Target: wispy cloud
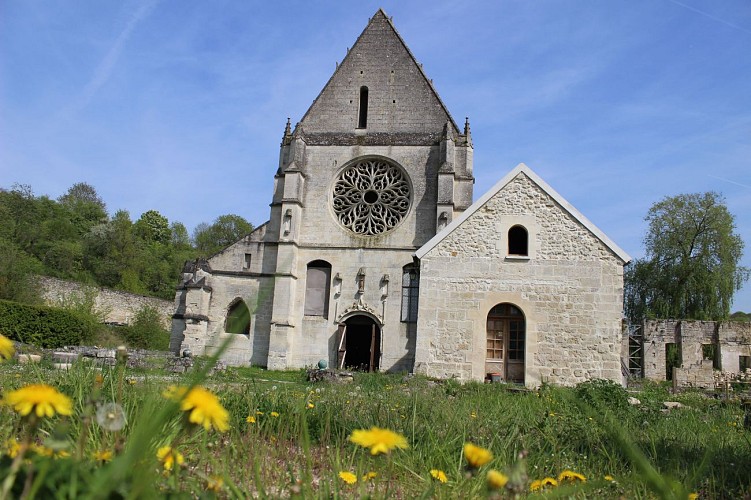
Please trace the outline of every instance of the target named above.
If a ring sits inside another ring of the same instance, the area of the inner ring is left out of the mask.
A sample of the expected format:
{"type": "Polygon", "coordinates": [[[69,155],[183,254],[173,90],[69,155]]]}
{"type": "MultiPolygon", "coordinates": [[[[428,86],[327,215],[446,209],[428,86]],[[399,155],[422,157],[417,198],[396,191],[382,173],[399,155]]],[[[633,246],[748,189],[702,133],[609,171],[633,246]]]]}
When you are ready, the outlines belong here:
{"type": "Polygon", "coordinates": [[[720,23],[725,25],[745,32],[751,34],[751,30],[730,22],[721,18],[715,16],[707,12],[688,5],[683,3],[676,0],[668,0],[672,3],[679,6],[720,23]]]}
{"type": "Polygon", "coordinates": [[[708,177],[709,177],[733,184],[744,188],[751,189],[751,186],[749,185],[738,182],[732,180],[717,176],[709,174],[708,173],[708,177]]]}
{"type": "Polygon", "coordinates": [[[101,87],[107,83],[111,76],[122,51],[124,46],[139,23],[149,15],[159,1],[157,0],[151,0],[144,3],[137,8],[129,18],[124,28],[119,34],[95,70],[91,78],[84,87],[80,95],[66,111],[75,111],[86,107],[91,100],[101,87]]]}

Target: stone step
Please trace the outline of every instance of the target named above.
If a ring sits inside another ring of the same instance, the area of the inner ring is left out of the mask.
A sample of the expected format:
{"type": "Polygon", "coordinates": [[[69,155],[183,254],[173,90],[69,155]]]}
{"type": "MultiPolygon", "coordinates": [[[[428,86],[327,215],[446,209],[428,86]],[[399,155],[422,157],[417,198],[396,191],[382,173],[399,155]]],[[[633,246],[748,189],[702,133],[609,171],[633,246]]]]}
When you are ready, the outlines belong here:
{"type": "Polygon", "coordinates": [[[41,362],[42,356],[37,354],[18,354],[17,359],[20,364],[32,364],[41,362]]]}
{"type": "Polygon", "coordinates": [[[79,359],[79,354],[75,352],[56,351],[52,353],[53,361],[60,363],[71,363],[79,359]]]}

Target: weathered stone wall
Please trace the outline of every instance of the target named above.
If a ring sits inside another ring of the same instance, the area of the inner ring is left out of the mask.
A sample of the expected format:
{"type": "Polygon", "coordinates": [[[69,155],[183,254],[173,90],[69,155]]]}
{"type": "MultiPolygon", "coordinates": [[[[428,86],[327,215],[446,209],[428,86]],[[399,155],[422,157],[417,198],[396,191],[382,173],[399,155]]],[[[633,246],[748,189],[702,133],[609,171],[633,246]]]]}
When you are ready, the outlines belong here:
{"type": "Polygon", "coordinates": [[[644,339],[644,377],[653,380],[667,380],[666,344],[676,344],[680,350],[679,367],[675,369],[676,385],[682,386],[710,388],[714,386],[715,370],[727,373],[739,373],[740,356],[751,356],[751,323],[727,321],[721,322],[682,320],[648,320],[643,323],[644,339]],[[705,356],[704,346],[712,346],[715,351],[715,359],[705,356]]]}
{"type": "Polygon", "coordinates": [[[680,336],[675,322],[654,320],[645,322],[643,328],[644,368],[644,377],[648,379],[657,380],[666,380],[666,344],[675,344],[680,348],[680,336]]]}
{"type": "Polygon", "coordinates": [[[621,382],[620,358],[623,262],[601,241],[530,179],[522,173],[509,183],[425,255],[421,260],[420,313],[418,322],[417,371],[440,377],[457,377],[463,380],[484,378],[489,368],[486,364],[486,321],[489,310],[499,303],[511,303],[523,311],[526,322],[525,385],[532,386],[545,382],[569,385],[597,377],[621,382]],[[525,257],[508,256],[508,229],[517,224],[524,225],[529,237],[529,255],[525,257]]]}
{"type": "Polygon", "coordinates": [[[89,297],[93,298],[96,312],[102,315],[105,323],[116,324],[130,324],[138,311],[145,307],[151,307],[158,311],[164,327],[169,328],[174,310],[172,301],[129,293],[50,277],[40,277],[39,282],[42,289],[42,296],[47,304],[53,306],[59,306],[76,302],[89,297]]]}
{"type": "Polygon", "coordinates": [[[361,86],[369,88],[367,126],[369,134],[440,134],[441,129],[448,119],[448,114],[422,72],[395,33],[390,21],[379,11],[374,17],[348,53],[323,91],[314,102],[303,121],[306,131],[315,134],[352,134],[358,126],[361,86]]]}

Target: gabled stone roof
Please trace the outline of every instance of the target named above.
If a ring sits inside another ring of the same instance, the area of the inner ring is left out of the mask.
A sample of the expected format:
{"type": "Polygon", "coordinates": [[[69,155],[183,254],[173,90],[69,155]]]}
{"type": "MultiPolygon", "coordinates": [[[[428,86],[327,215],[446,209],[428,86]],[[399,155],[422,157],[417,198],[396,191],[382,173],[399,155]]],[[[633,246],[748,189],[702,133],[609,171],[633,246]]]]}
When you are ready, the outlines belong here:
{"type": "Polygon", "coordinates": [[[345,134],[353,135],[357,126],[359,100],[361,87],[368,87],[368,122],[363,134],[381,143],[386,135],[413,135],[412,142],[425,143],[418,136],[429,136],[433,140],[438,140],[447,121],[452,124],[456,136],[461,135],[455,122],[421,67],[383,10],[379,8],[362,33],[296,127],[307,143],[335,144],[346,140],[345,134]]]}
{"type": "Polygon", "coordinates": [[[619,258],[626,264],[630,261],[631,257],[573,206],[551,187],[530,168],[521,162],[481,197],[424,245],[414,253],[417,258],[422,259],[425,255],[487,203],[492,198],[519,175],[525,175],[550,197],[564,210],[602,242],[619,258]]]}

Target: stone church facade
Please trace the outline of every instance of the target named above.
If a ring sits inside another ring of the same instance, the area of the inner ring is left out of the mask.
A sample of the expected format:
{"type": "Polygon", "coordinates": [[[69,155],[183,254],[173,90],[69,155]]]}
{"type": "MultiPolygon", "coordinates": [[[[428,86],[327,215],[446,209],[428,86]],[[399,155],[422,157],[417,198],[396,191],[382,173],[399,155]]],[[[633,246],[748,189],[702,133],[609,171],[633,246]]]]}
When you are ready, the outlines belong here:
{"type": "Polygon", "coordinates": [[[620,325],[624,265],[630,258],[526,166],[520,165],[473,205],[473,145],[468,121],[460,129],[386,14],[379,9],[294,130],[288,124],[283,134],[269,220],[250,234],[210,258],[187,263],[177,293],[170,349],[202,356],[228,341],[223,357],[228,364],[252,364],[278,369],[312,366],[324,359],[331,367],[370,370],[411,371],[462,380],[500,378],[533,386],[545,381],[568,384],[589,378],[620,379],[620,325]]]}

